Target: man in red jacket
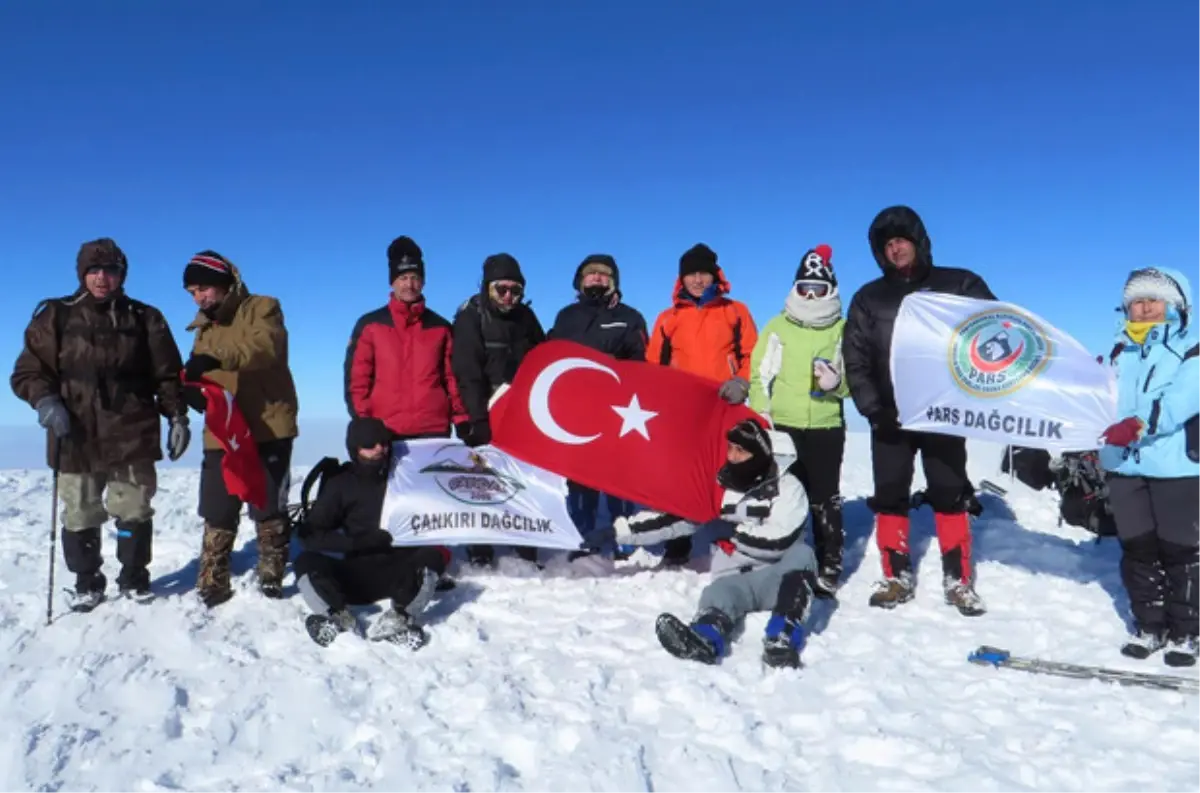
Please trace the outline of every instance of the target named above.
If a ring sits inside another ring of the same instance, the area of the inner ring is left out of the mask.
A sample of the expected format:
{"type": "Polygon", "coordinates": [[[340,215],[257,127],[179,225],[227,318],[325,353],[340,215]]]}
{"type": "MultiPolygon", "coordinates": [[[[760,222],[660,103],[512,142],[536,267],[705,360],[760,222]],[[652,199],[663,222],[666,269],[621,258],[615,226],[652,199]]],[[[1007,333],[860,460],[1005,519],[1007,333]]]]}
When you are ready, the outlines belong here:
{"type": "Polygon", "coordinates": [[[449,437],[452,423],[462,438],[468,426],[468,419],[451,366],[452,323],[426,306],[422,292],[426,277],[422,251],[410,237],[400,236],[390,244],[387,253],[392,294],[387,305],[363,315],[355,325],[348,344],[344,370],[345,401],[351,417],[377,418],[384,422],[395,440],[428,437],[449,437]]]}

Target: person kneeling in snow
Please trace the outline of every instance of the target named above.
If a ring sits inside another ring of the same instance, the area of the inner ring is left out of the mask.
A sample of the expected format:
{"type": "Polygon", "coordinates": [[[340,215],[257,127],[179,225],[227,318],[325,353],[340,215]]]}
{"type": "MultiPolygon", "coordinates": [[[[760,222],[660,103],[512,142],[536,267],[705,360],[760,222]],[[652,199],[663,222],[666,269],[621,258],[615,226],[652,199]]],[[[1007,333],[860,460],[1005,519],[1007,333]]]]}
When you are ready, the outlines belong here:
{"type": "MultiPolygon", "coordinates": [[[[667,651],[679,658],[715,663],[725,654],[735,623],[750,612],[771,610],[764,639],[763,662],[772,667],[797,667],[806,636],[802,624],[809,610],[817,569],[815,554],[802,539],[810,508],[802,482],[774,458],[770,435],[757,422],[744,419],[728,431],[727,463],[719,470],[717,482],[725,489],[720,518],[733,525],[732,538],[718,541],[711,568],[713,580],[701,593],[697,615],[690,625],[670,614],[660,614],[656,624],[657,636],[667,651]]],[[[642,512],[615,522],[618,544],[649,545],[696,532],[696,524],[659,512],[642,512]]]]}
{"type": "Polygon", "coordinates": [[[341,632],[359,633],[357,620],[346,606],[369,604],[390,596],[392,606],[367,629],[366,637],[374,641],[388,641],[418,649],[429,639],[416,620],[429,601],[449,560],[449,551],[437,546],[404,548],[392,547],[392,535],[380,527],[391,459],[391,433],[379,418],[352,418],[347,429],[347,447],[351,460],[322,482],[321,491],[300,524],[297,535],[306,549],[293,563],[300,592],[315,613],[306,617],[306,628],[317,643],[328,646],[341,632]]]}

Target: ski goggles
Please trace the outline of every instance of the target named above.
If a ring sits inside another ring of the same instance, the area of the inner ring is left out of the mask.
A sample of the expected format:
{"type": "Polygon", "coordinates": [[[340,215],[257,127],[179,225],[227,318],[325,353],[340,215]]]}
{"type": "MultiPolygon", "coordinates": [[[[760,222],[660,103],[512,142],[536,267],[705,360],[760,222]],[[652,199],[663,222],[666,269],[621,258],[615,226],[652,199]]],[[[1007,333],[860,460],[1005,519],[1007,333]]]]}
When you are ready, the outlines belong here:
{"type": "Polygon", "coordinates": [[[810,299],[820,299],[829,295],[832,290],[832,285],[825,281],[807,281],[801,280],[794,283],[794,289],[799,296],[810,299]]]}

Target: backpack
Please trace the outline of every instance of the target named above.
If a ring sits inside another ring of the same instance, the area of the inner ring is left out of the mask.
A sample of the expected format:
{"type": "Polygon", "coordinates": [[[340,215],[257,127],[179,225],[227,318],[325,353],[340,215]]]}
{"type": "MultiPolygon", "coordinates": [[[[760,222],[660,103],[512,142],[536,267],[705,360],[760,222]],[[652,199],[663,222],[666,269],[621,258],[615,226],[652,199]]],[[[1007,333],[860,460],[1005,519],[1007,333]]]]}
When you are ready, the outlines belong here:
{"type": "Polygon", "coordinates": [[[1113,536],[1117,534],[1115,519],[1109,499],[1109,492],[1104,474],[1099,464],[1098,452],[1065,453],[1060,462],[1052,467],[1055,477],[1055,487],[1061,497],[1059,526],[1064,522],[1085,529],[1100,537],[1113,536]]]}
{"type": "Polygon", "coordinates": [[[1047,450],[1013,446],[1006,448],[1001,468],[1004,473],[1009,473],[1034,490],[1053,489],[1060,495],[1059,526],[1064,522],[1088,530],[1099,537],[1116,536],[1115,519],[1110,505],[1105,475],[1100,466],[1097,451],[1063,453],[1060,460],[1053,460],[1047,450]]]}
{"type": "Polygon", "coordinates": [[[342,462],[337,458],[328,456],[321,459],[308,473],[302,483],[299,502],[288,506],[287,518],[292,527],[298,527],[306,521],[313,501],[319,497],[325,486],[331,479],[349,469],[351,464],[342,462]],[[317,492],[315,496],[311,493],[315,487],[317,492]]]}

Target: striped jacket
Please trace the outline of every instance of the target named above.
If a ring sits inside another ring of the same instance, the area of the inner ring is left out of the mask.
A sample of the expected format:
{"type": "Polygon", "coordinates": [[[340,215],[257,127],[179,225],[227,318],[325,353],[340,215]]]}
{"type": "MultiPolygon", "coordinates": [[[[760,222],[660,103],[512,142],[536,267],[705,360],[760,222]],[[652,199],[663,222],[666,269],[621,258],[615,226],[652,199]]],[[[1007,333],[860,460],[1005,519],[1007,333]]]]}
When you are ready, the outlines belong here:
{"type": "MultiPolygon", "coordinates": [[[[773,468],[773,473],[747,492],[726,490],[723,497],[720,520],[732,525],[732,536],[729,541],[720,541],[713,557],[711,571],[714,576],[735,572],[744,572],[778,562],[795,542],[800,541],[809,515],[809,503],[804,487],[791,472],[778,475],[773,468]]],[[[695,533],[700,526],[675,516],[655,511],[642,511],[626,519],[618,519],[614,524],[618,544],[651,545],[695,533]]]]}

